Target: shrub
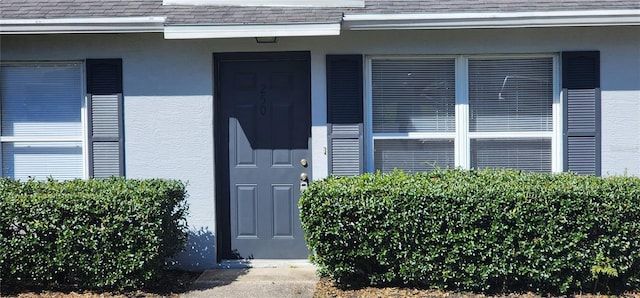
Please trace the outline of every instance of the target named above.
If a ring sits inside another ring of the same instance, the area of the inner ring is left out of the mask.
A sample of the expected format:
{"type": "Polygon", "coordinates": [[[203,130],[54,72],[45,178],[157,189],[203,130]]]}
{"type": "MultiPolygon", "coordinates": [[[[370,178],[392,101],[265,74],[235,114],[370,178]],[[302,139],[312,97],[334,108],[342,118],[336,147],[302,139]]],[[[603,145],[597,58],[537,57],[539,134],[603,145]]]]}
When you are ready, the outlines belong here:
{"type": "Polygon", "coordinates": [[[75,285],[81,288],[122,289],[141,285],[156,276],[163,268],[168,258],[176,255],[184,246],[186,239],[186,215],[187,211],[185,186],[181,181],[159,180],[127,180],[119,177],[103,180],[77,180],[61,182],[52,180],[19,182],[3,178],[0,182],[0,270],[2,280],[6,282],[27,282],[40,283],[48,286],[63,285],[75,285]]]}
{"type": "Polygon", "coordinates": [[[343,285],[365,284],[376,285],[399,283],[414,286],[470,291],[496,292],[526,290],[548,293],[568,293],[578,291],[638,289],[640,285],[640,177],[614,177],[602,178],[569,174],[537,174],[506,170],[463,171],[459,170],[437,170],[429,173],[407,174],[401,172],[366,174],[355,177],[331,177],[312,183],[300,200],[301,218],[308,245],[313,252],[312,261],[318,265],[321,272],[343,285]]]}

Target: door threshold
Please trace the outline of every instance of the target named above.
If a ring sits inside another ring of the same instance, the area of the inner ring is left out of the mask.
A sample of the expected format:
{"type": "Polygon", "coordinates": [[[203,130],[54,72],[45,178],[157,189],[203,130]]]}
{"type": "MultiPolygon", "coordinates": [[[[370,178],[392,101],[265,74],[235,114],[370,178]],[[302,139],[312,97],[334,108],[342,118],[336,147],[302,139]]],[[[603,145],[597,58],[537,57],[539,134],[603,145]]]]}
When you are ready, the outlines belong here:
{"type": "Polygon", "coordinates": [[[253,268],[316,268],[316,266],[306,259],[240,259],[238,260],[223,260],[217,264],[217,269],[230,269],[253,268]]]}

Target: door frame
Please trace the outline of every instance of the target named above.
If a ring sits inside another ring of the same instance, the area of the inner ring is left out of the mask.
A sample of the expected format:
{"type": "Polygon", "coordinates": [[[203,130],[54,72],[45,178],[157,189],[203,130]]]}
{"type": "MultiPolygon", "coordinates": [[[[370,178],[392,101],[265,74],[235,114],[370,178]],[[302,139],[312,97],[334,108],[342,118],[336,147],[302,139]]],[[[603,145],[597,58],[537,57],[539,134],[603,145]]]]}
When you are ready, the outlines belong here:
{"type": "MultiPolygon", "coordinates": [[[[220,83],[220,61],[266,61],[289,60],[301,60],[306,61],[308,78],[310,87],[308,96],[309,106],[309,127],[311,127],[311,111],[312,107],[311,96],[311,60],[309,51],[288,51],[284,52],[229,52],[213,53],[213,98],[214,118],[213,122],[214,128],[214,170],[215,220],[216,262],[220,263],[224,260],[238,258],[232,254],[231,237],[230,200],[228,146],[228,126],[223,123],[227,119],[222,119],[221,114],[222,101],[220,96],[221,92],[220,83]]],[[[308,168],[309,176],[312,177],[312,169],[308,168]]],[[[311,154],[311,140],[309,140],[309,151],[311,154]]]]}

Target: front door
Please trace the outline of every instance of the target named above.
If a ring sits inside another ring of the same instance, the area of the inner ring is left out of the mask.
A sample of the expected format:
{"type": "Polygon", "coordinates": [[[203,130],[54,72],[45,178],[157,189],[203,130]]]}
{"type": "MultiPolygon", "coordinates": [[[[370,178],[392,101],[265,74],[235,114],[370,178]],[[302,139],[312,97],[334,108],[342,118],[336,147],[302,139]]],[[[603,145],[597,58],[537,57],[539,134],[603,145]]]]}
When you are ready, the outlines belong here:
{"type": "Polygon", "coordinates": [[[301,174],[310,175],[310,61],[308,52],[280,52],[276,53],[231,53],[214,55],[216,83],[217,135],[216,158],[217,180],[218,255],[223,258],[290,259],[306,259],[308,254],[299,220],[298,201],[302,187],[307,181],[301,180],[301,174]]]}

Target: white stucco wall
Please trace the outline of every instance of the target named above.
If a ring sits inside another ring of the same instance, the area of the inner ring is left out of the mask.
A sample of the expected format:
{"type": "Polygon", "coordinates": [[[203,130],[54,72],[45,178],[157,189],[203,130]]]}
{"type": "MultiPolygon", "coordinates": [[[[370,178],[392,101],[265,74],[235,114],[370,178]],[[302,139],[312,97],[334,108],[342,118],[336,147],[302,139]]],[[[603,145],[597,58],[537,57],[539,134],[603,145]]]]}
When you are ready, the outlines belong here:
{"type": "Polygon", "coordinates": [[[162,34],[2,36],[0,40],[0,59],[5,60],[83,60],[87,58],[123,58],[126,173],[129,178],[146,178],[155,177],[180,179],[188,182],[190,209],[189,223],[195,235],[189,249],[180,259],[183,268],[207,268],[215,265],[215,242],[213,88],[212,52],[262,51],[312,51],[312,172],[315,179],[327,176],[327,164],[325,58],[325,54],[483,54],[508,53],[556,53],[569,50],[597,50],[601,51],[602,113],[602,172],[608,175],[627,174],[640,176],[640,27],[611,27],[603,28],[517,29],[360,32],[346,32],[336,37],[294,38],[280,38],[277,44],[257,44],[254,39],[182,40],[164,40],[162,34]]]}

